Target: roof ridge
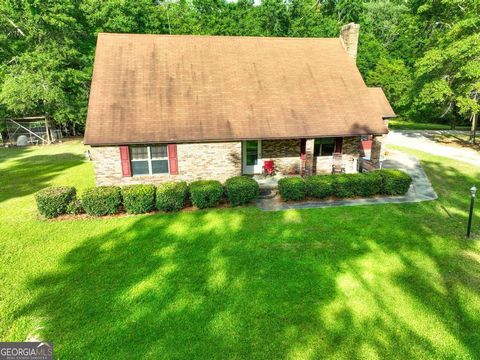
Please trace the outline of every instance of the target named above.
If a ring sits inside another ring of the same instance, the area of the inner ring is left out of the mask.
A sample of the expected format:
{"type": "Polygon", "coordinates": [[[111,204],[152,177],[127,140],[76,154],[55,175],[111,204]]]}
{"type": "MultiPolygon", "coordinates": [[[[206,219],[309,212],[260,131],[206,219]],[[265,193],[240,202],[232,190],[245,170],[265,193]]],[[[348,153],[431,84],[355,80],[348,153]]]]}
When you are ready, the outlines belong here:
{"type": "Polygon", "coordinates": [[[183,34],[148,34],[126,33],[115,33],[99,32],[96,36],[126,36],[124,35],[133,36],[142,36],[165,37],[192,37],[215,38],[235,38],[258,39],[267,39],[290,40],[340,40],[340,37],[291,37],[287,36],[283,37],[273,36],[264,36],[228,35],[205,35],[183,34]]]}

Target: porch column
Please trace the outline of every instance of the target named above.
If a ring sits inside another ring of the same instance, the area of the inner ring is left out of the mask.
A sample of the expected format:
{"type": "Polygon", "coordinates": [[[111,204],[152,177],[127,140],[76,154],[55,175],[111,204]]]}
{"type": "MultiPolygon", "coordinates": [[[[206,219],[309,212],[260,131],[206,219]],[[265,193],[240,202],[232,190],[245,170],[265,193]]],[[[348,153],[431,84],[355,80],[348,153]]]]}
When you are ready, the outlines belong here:
{"type": "Polygon", "coordinates": [[[379,168],[380,166],[380,160],[383,160],[385,154],[384,143],[386,136],[384,135],[373,135],[372,140],[372,142],[370,160],[374,168],[379,168]]]}
{"type": "Polygon", "coordinates": [[[312,175],[314,172],[314,143],[315,139],[306,139],[306,149],[305,154],[306,152],[305,172],[306,175],[312,175]]]}

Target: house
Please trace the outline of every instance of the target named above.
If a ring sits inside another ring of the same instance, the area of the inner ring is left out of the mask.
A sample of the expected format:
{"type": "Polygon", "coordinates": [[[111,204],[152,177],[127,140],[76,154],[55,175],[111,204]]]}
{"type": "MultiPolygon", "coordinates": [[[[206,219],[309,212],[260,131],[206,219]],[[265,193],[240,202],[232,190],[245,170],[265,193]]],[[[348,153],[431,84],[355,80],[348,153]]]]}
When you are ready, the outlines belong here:
{"type": "Polygon", "coordinates": [[[371,157],[362,165],[371,168],[379,167],[383,137],[388,132],[386,119],[395,115],[381,89],[366,86],[355,64],[359,25],[349,24],[341,28],[341,38],[288,38],[170,35],[99,34],[97,44],[84,143],[90,145],[98,185],[181,180],[216,179],[222,181],[234,175],[261,173],[263,160],[273,160],[279,172],[286,174],[330,173],[332,169],[332,153],[340,153],[345,172],[358,172],[362,155],[360,145],[362,137],[371,136],[371,157]]]}

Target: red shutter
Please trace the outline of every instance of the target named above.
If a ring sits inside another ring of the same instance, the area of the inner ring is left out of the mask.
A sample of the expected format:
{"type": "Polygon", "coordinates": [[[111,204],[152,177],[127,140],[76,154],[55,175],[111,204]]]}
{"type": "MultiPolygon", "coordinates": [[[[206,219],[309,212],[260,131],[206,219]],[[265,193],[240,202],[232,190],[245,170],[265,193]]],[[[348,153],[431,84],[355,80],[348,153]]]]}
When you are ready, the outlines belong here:
{"type": "Polygon", "coordinates": [[[127,177],[131,176],[131,167],[129,153],[129,147],[127,146],[120,146],[120,152],[122,171],[122,175],[123,177],[127,177]]]}
{"type": "Polygon", "coordinates": [[[338,153],[342,153],[343,139],[342,137],[338,137],[336,138],[335,139],[335,152],[338,153]]]}
{"type": "Polygon", "coordinates": [[[168,144],[168,148],[169,166],[169,171],[171,175],[178,175],[178,167],[177,148],[177,144],[168,144]]]}

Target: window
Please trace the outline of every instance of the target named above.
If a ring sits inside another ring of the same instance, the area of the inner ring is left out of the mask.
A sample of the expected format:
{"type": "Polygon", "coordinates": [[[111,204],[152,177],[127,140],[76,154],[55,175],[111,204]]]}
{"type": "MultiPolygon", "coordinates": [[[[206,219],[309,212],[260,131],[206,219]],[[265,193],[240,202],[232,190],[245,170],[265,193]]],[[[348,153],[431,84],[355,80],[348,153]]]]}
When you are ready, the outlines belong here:
{"type": "Polygon", "coordinates": [[[246,164],[247,166],[258,165],[259,149],[259,142],[257,141],[246,141],[245,144],[245,148],[246,164]]]}
{"type": "Polygon", "coordinates": [[[150,146],[138,145],[136,146],[130,146],[130,155],[132,175],[151,175],[165,173],[169,173],[168,154],[167,145],[158,145],[150,146]]]}
{"type": "Polygon", "coordinates": [[[318,138],[320,139],[315,139],[314,146],[314,156],[330,156],[333,154],[335,147],[335,138],[318,138]]]}

